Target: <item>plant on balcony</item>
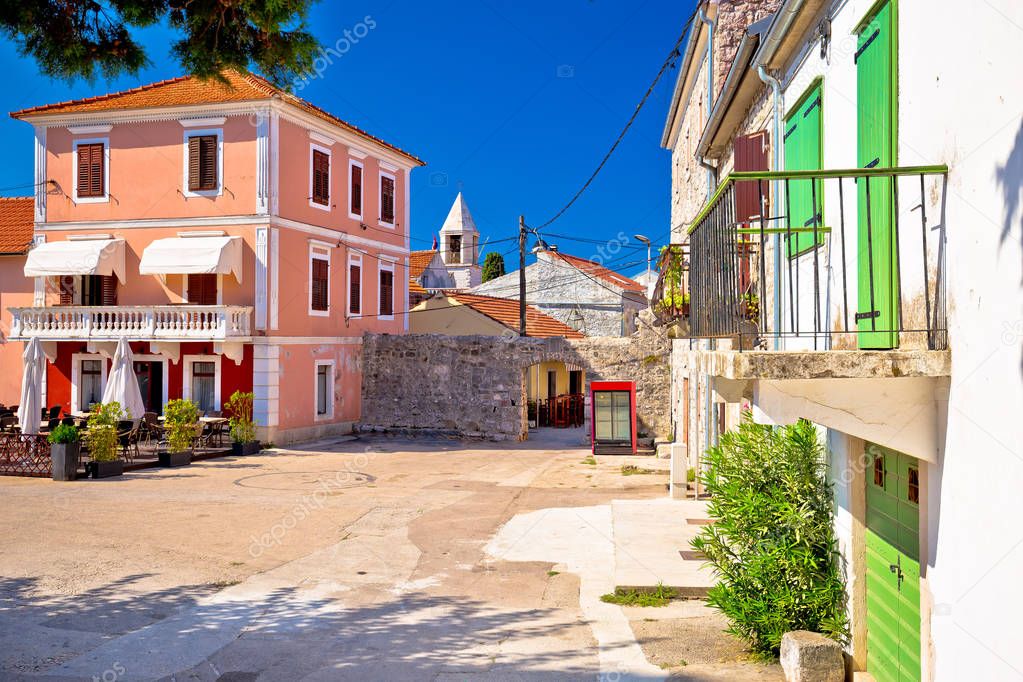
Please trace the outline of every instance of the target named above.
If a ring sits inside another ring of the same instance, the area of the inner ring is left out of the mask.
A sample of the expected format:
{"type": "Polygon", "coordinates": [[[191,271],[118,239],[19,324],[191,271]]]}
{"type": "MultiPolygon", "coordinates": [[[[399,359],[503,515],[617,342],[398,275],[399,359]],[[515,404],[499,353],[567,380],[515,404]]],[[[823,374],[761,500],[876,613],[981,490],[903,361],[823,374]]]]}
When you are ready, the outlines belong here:
{"type": "Polygon", "coordinates": [[[193,444],[200,433],[200,415],[197,403],[189,399],[175,399],[168,402],[164,410],[165,427],[167,435],[168,451],[160,453],[159,457],[161,466],[182,466],[190,463],[193,444]]]}
{"type": "Polygon", "coordinates": [[[684,291],[683,282],[684,260],[682,252],[678,245],[669,245],[661,248],[659,261],[662,274],[663,291],[661,297],[655,304],[655,312],[671,317],[680,316],[689,316],[689,294],[684,291]]]}
{"type": "Polygon", "coordinates": [[[758,322],[760,315],[760,304],[758,294],[751,292],[742,294],[740,302],[740,313],[744,319],[754,322],[758,322]]]}
{"type": "Polygon", "coordinates": [[[85,437],[91,460],[88,471],[95,479],[121,475],[123,471],[123,462],[119,457],[118,451],[120,444],[117,427],[119,422],[126,416],[119,402],[113,402],[96,405],[88,418],[87,429],[85,437]]]}
{"type": "Polygon", "coordinates": [[[51,446],[52,479],[57,480],[74,480],[77,474],[80,451],[80,436],[77,428],[72,425],[61,424],[55,427],[49,434],[47,439],[51,446]]]}
{"type": "Polygon", "coordinates": [[[234,455],[246,455],[258,453],[260,448],[255,436],[255,425],[253,419],[253,404],[254,396],[252,392],[244,392],[236,390],[225,405],[225,411],[230,417],[230,433],[232,440],[232,449],[234,455]]]}
{"type": "Polygon", "coordinates": [[[832,520],[832,491],[825,478],[824,454],[815,427],[807,421],[779,428],[754,424],[748,414],[738,429],[722,435],[719,445],[709,449],[701,479],[711,499],[707,511],[716,522],[704,528],[692,544],[695,549],[705,554],[718,575],[718,583],[709,590],[708,602],[729,617],[729,632],[747,641],[755,653],[777,656],[783,633],[792,630],[812,630],[843,642],[848,638],[844,586],[839,570],[832,520]]]}

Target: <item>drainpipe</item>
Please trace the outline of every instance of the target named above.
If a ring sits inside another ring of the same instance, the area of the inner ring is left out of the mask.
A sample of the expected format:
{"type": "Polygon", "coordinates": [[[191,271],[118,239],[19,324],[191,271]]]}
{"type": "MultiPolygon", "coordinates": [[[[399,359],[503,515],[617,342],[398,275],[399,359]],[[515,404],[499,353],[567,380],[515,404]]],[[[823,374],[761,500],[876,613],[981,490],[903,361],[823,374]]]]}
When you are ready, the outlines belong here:
{"type": "MultiPolygon", "coordinates": [[[[782,105],[781,85],[778,79],[768,74],[762,63],[757,65],[757,73],[762,81],[771,87],[773,95],[773,106],[774,128],[772,150],[772,170],[777,171],[781,170],[782,161],[781,156],[783,138],[782,105]]],[[[775,337],[773,343],[775,351],[780,349],[780,337],[779,333],[781,326],[781,290],[782,286],[781,273],[782,268],[781,257],[781,235],[777,233],[773,235],[774,257],[774,275],[773,320],[775,332],[775,337]]],[[[773,184],[772,195],[775,199],[775,206],[780,205],[782,185],[781,181],[775,180],[773,184]]]]}
{"type": "MultiPolygon", "coordinates": [[[[712,4],[717,5],[717,0],[710,0],[705,7],[701,5],[698,15],[702,23],[707,26],[708,33],[706,61],[707,65],[707,116],[709,117],[713,108],[714,98],[714,33],[716,26],[716,17],[713,21],[707,16],[706,9],[712,4]]],[[[710,374],[705,372],[704,410],[705,422],[704,435],[704,453],[708,450],[716,439],[711,437],[711,430],[716,430],[717,420],[713,418],[710,382],[710,374]]],[[[709,201],[715,190],[716,178],[716,168],[708,164],[702,157],[698,156],[697,159],[700,165],[707,169],[707,200],[709,201]]],[[[716,345],[712,338],[708,343],[709,350],[714,350],[716,345]]]]}

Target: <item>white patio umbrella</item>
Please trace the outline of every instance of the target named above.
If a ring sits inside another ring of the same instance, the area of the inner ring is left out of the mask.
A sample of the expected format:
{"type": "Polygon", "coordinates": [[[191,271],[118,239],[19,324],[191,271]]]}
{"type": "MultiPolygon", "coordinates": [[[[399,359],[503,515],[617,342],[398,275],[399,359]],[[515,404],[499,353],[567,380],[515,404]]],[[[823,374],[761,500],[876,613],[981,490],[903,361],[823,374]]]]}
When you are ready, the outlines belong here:
{"type": "Polygon", "coordinates": [[[125,419],[137,419],[142,417],[145,412],[145,408],[136,376],[133,369],[133,355],[126,339],[120,338],[113,358],[112,365],[104,391],[102,400],[104,404],[116,401],[120,404],[125,413],[125,419]]]}
{"type": "Polygon", "coordinates": [[[22,434],[38,434],[40,430],[42,403],[42,389],[41,385],[44,368],[43,355],[39,339],[34,336],[27,345],[23,354],[23,380],[18,412],[18,421],[22,434]]]}

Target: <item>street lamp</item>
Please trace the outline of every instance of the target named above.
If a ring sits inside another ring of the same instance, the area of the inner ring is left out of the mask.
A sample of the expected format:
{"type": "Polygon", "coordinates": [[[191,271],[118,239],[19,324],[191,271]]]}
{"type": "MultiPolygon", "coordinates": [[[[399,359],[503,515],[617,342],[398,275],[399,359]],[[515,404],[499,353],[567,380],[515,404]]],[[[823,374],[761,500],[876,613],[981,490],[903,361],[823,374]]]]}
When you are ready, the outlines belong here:
{"type": "Polygon", "coordinates": [[[651,243],[650,239],[642,235],[637,234],[633,236],[637,240],[646,245],[647,249],[647,267],[646,269],[647,277],[648,281],[651,269],[651,243]]]}

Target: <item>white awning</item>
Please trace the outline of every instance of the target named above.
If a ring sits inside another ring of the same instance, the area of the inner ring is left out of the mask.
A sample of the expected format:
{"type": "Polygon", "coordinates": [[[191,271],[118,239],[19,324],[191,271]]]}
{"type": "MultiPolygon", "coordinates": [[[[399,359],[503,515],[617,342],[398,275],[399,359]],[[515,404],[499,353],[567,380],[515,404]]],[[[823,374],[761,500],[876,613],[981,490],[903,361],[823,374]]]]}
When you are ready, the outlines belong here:
{"type": "Polygon", "coordinates": [[[124,239],[87,239],[83,240],[58,241],[38,244],[29,251],[23,274],[29,277],[44,276],[79,275],[116,275],[121,284],[125,282],[124,239]]]}
{"type": "Polygon", "coordinates": [[[158,239],[147,246],[143,252],[139,268],[141,274],[233,274],[239,283],[242,279],[242,238],[237,236],[195,236],[158,239]]]}

